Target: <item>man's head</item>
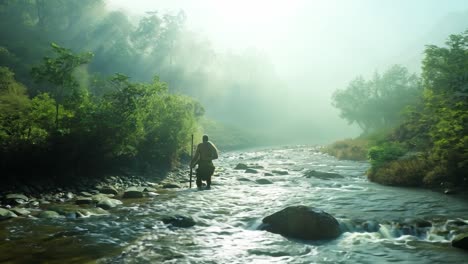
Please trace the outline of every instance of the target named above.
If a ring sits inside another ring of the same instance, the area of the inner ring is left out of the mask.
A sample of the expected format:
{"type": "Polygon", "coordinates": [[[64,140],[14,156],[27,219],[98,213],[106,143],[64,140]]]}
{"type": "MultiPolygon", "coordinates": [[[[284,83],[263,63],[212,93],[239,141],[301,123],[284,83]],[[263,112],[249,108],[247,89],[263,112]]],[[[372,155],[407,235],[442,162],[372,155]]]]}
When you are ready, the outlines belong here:
{"type": "Polygon", "coordinates": [[[208,142],[208,140],[209,140],[207,135],[203,135],[202,140],[203,138],[203,142],[208,142]]]}

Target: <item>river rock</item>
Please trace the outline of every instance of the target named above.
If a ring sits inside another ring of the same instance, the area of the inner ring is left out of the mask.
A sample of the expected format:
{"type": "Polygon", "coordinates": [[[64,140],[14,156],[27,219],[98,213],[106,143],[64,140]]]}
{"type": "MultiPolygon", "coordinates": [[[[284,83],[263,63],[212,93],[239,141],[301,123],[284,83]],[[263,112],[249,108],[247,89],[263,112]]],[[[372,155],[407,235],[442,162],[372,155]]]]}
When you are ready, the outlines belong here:
{"type": "Polygon", "coordinates": [[[243,163],[240,163],[233,169],[238,170],[244,170],[248,169],[248,166],[247,165],[243,163]]]}
{"type": "Polygon", "coordinates": [[[142,198],[143,196],[143,192],[139,190],[135,187],[131,187],[124,191],[123,198],[142,198]]]}
{"type": "Polygon", "coordinates": [[[69,199],[73,199],[74,198],[74,194],[72,192],[68,192],[65,194],[65,198],[69,199]]]}
{"type": "Polygon", "coordinates": [[[23,204],[27,202],[29,198],[22,194],[7,194],[5,198],[7,204],[12,204],[14,205],[19,204],[23,204]]]}
{"type": "Polygon", "coordinates": [[[83,191],[79,193],[81,196],[86,197],[90,197],[93,195],[91,193],[84,191],[83,191]]]}
{"type": "Polygon", "coordinates": [[[253,174],[258,173],[258,171],[254,169],[250,168],[249,168],[245,170],[245,173],[255,173],[253,174]]]}
{"type": "Polygon", "coordinates": [[[251,180],[247,178],[241,177],[242,178],[237,178],[238,181],[251,181],[251,180]]]}
{"type": "Polygon", "coordinates": [[[5,220],[11,218],[17,217],[17,215],[13,212],[9,210],[1,208],[0,209],[0,220],[5,220]]]}
{"type": "Polygon", "coordinates": [[[37,216],[40,218],[57,218],[61,217],[60,214],[54,211],[43,211],[37,216]]]}
{"type": "Polygon", "coordinates": [[[90,197],[77,197],[77,200],[76,198],[75,204],[80,205],[87,204],[91,204],[93,203],[93,199],[90,197]]]}
{"type": "Polygon", "coordinates": [[[151,193],[155,193],[158,191],[154,188],[150,187],[143,187],[143,192],[147,192],[148,193],[153,192],[151,193]]]}
{"type": "Polygon", "coordinates": [[[118,191],[112,186],[105,186],[100,189],[100,193],[105,194],[109,194],[118,195],[118,191]]]}
{"type": "Polygon", "coordinates": [[[169,188],[182,188],[178,185],[173,183],[167,183],[163,185],[162,188],[168,189],[169,188]]]}
{"type": "Polygon", "coordinates": [[[190,227],[195,225],[195,222],[192,217],[188,216],[180,215],[172,215],[174,216],[169,216],[162,219],[163,223],[165,224],[169,224],[175,227],[180,227],[185,228],[190,227]]]}
{"type": "Polygon", "coordinates": [[[316,208],[304,206],[291,206],[264,218],[263,221],[264,225],[261,226],[261,229],[274,233],[283,235],[287,237],[310,240],[329,239],[333,239],[337,237],[341,234],[339,223],[334,217],[327,213],[316,208]]]}
{"type": "Polygon", "coordinates": [[[269,180],[267,179],[263,179],[263,178],[261,179],[257,179],[255,182],[259,184],[271,184],[273,183],[269,180]]]}
{"type": "Polygon", "coordinates": [[[32,213],[28,210],[23,208],[12,208],[11,211],[15,213],[17,215],[26,216],[31,214],[32,213]]]}
{"type": "Polygon", "coordinates": [[[288,171],[282,170],[273,170],[272,173],[279,175],[288,175],[289,173],[288,171]]]}
{"type": "Polygon", "coordinates": [[[342,175],[336,173],[326,172],[317,171],[313,170],[308,170],[304,175],[308,178],[314,177],[317,178],[325,180],[333,179],[344,178],[342,175]]]}
{"type": "Polygon", "coordinates": [[[107,199],[103,199],[98,202],[96,206],[106,210],[117,207],[117,206],[122,204],[122,202],[121,201],[116,199],[109,198],[107,199]]]}
{"type": "Polygon", "coordinates": [[[79,209],[76,211],[78,217],[86,217],[94,215],[109,215],[109,212],[99,207],[95,207],[97,208],[93,208],[79,209]]]}
{"type": "Polygon", "coordinates": [[[452,241],[452,246],[455,247],[463,249],[468,250],[468,233],[464,233],[466,234],[461,234],[455,237],[452,241]]]}

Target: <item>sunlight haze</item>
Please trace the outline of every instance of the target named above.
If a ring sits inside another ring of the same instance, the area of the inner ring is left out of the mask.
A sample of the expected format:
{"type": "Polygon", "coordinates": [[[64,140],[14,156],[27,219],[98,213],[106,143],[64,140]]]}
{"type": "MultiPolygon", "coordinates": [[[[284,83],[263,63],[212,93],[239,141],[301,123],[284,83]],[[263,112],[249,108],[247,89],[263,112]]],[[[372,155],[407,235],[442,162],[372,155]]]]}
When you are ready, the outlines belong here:
{"type": "Polygon", "coordinates": [[[136,15],[155,10],[174,12],[183,9],[187,16],[189,28],[204,35],[214,46],[220,52],[242,53],[246,50],[254,50],[268,57],[280,79],[284,82],[288,97],[283,110],[294,113],[291,119],[303,124],[302,129],[324,130],[326,140],[338,137],[359,135],[359,130],[355,127],[348,127],[331,105],[331,96],[335,90],[345,88],[349,81],[359,75],[370,75],[376,71],[382,71],[393,64],[401,64],[418,73],[424,45],[429,43],[440,44],[445,40],[446,35],[462,31],[468,25],[467,18],[459,22],[450,21],[449,14],[460,17],[468,17],[468,2],[456,0],[448,1],[376,1],[366,0],[344,1],[337,0],[327,1],[247,1],[182,1],[108,0],[108,8],[124,10],[136,15]],[[310,127],[304,124],[315,125],[310,127]]]}

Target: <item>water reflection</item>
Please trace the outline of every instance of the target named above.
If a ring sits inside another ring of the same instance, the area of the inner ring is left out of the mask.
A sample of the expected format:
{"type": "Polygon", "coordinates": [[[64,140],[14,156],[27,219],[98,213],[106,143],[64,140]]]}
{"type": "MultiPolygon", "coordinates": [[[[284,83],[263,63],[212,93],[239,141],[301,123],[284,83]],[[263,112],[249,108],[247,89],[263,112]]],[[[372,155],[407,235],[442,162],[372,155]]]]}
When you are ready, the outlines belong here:
{"type": "Polygon", "coordinates": [[[212,190],[202,191],[184,189],[166,191],[157,197],[141,200],[127,200],[124,205],[107,216],[93,216],[86,219],[66,220],[36,220],[18,219],[1,223],[0,240],[0,262],[27,263],[34,258],[51,263],[57,262],[78,263],[96,260],[102,263],[332,263],[428,263],[432,262],[461,263],[467,259],[467,253],[451,247],[449,241],[450,235],[445,228],[449,219],[467,219],[468,202],[425,190],[386,187],[367,182],[364,173],[369,165],[360,162],[340,161],[319,153],[313,148],[298,147],[241,153],[226,153],[220,159],[217,165],[222,168],[213,180],[212,190]],[[262,218],[287,206],[301,204],[315,206],[341,219],[343,224],[349,221],[348,229],[337,240],[312,242],[292,240],[279,235],[257,230],[262,218]],[[398,233],[403,231],[399,226],[407,218],[423,218],[435,223],[424,235],[398,233]],[[170,228],[161,221],[162,217],[175,213],[193,216],[196,226],[189,228],[170,228]],[[304,177],[303,173],[309,169],[342,174],[344,178],[331,180],[304,177]],[[240,162],[261,165],[256,174],[249,174],[233,169],[240,162]],[[273,184],[259,184],[254,181],[261,178],[269,179],[273,184]],[[288,171],[287,175],[274,174],[273,170],[288,171]],[[251,181],[239,181],[240,177],[251,181]]]}

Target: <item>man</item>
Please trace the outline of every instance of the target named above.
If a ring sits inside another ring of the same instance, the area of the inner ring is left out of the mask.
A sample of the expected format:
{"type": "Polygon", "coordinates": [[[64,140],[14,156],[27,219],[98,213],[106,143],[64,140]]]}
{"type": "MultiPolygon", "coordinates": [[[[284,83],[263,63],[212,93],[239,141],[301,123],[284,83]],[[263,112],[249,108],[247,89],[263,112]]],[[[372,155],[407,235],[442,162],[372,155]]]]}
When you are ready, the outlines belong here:
{"type": "Polygon", "coordinates": [[[201,188],[202,184],[202,180],[205,181],[207,185],[206,188],[209,189],[211,185],[211,178],[214,172],[215,168],[212,161],[213,160],[218,158],[218,151],[214,144],[208,140],[208,136],[204,135],[202,139],[202,143],[198,144],[195,154],[191,162],[191,166],[193,169],[197,163],[199,168],[196,171],[196,183],[198,188],[201,188]]]}

